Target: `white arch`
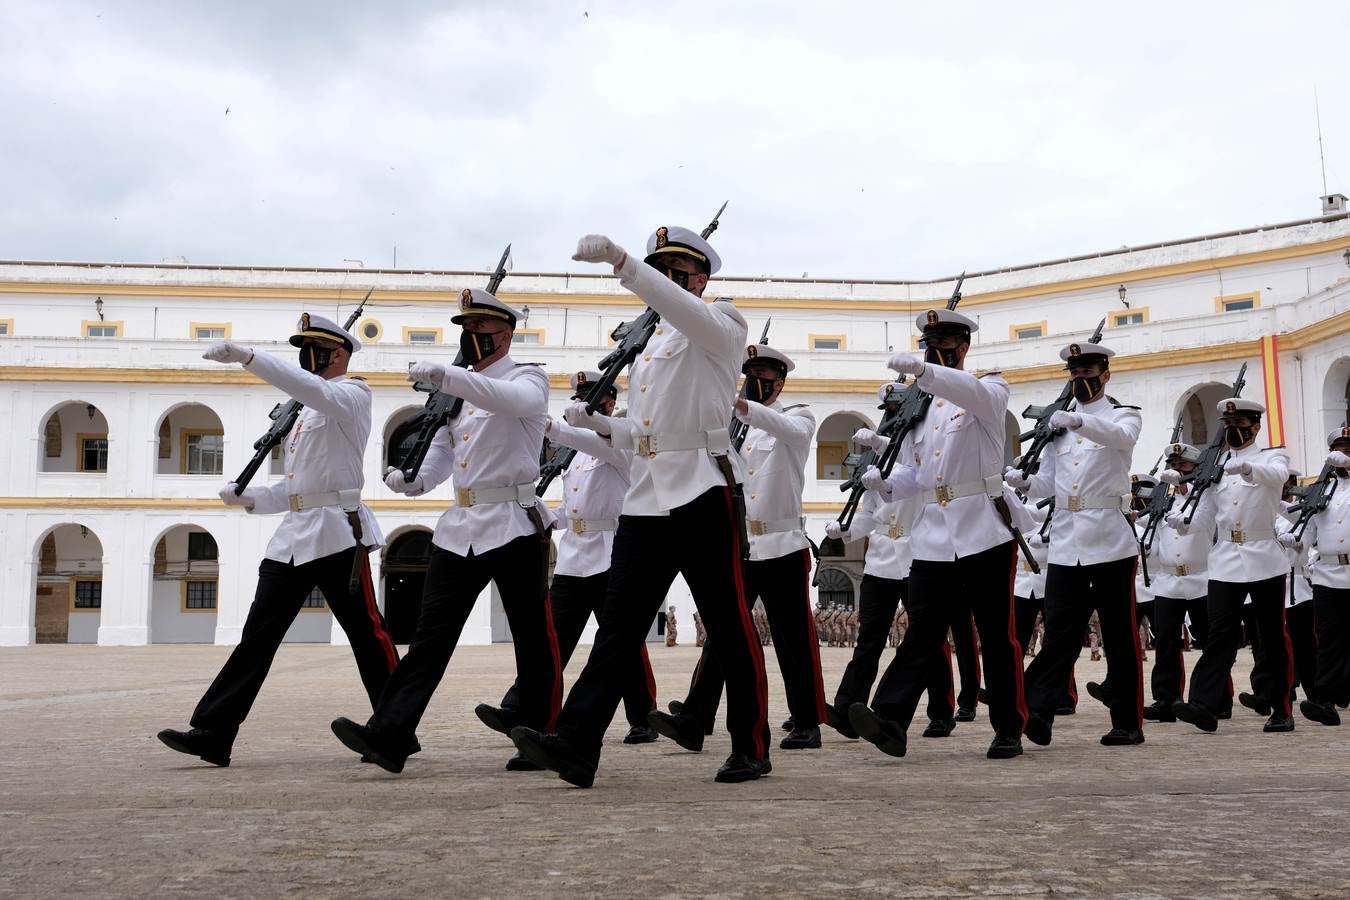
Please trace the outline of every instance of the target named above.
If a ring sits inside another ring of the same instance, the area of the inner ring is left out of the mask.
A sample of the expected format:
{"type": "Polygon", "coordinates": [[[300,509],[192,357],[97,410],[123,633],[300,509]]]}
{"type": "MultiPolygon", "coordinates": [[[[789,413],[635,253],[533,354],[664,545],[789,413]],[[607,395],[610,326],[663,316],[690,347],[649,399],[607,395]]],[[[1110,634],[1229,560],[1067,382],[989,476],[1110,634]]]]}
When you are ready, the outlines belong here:
{"type": "MultiPolygon", "coordinates": [[[[48,467],[49,459],[46,454],[46,433],[47,427],[52,418],[68,407],[82,407],[86,410],[92,408],[96,414],[89,418],[89,425],[85,427],[87,432],[97,429],[100,417],[106,433],[110,451],[116,437],[121,437],[113,432],[111,421],[102,408],[91,401],[75,397],[54,403],[39,418],[37,422],[38,450],[37,471],[42,472],[79,471],[78,456],[80,448],[74,445],[75,435],[81,432],[76,431],[69,436],[72,458],[70,470],[60,468],[60,460],[51,460],[57,467],[48,467]]],[[[62,441],[63,449],[62,458],[66,455],[67,438],[63,430],[62,441]]],[[[82,423],[77,414],[74,424],[78,429],[82,423]]]]}
{"type": "MultiPolygon", "coordinates": [[[[189,580],[191,561],[188,561],[189,572],[185,572],[180,578],[157,578],[154,571],[155,554],[161,542],[167,541],[176,532],[200,532],[209,534],[219,550],[219,541],[211,529],[195,522],[176,522],[163,528],[148,544],[149,561],[145,590],[149,607],[147,623],[147,643],[213,643],[215,634],[220,606],[219,556],[216,562],[214,576],[217,585],[216,607],[210,610],[188,611],[183,606],[181,593],[187,589],[182,583],[189,580]]],[[[207,580],[207,566],[202,569],[193,580],[207,580]]]]}
{"type": "Polygon", "coordinates": [[[1216,404],[1230,395],[1232,385],[1213,381],[1194,385],[1182,392],[1175,406],[1167,428],[1168,435],[1179,416],[1182,421],[1181,440],[1201,448],[1208,443],[1214,431],[1218,418],[1216,404]]]}
{"type": "Polygon", "coordinates": [[[1322,427],[1316,435],[1310,436],[1310,445],[1316,448],[1322,447],[1325,436],[1331,429],[1347,424],[1347,416],[1350,416],[1350,357],[1340,357],[1334,361],[1329,368],[1323,385],[1322,398],[1322,427]]]}
{"type": "MultiPolygon", "coordinates": [[[[104,580],[104,543],[95,530],[80,521],[62,521],[44,528],[38,535],[32,545],[29,558],[33,562],[28,590],[28,597],[34,629],[33,635],[36,640],[38,590],[39,580],[44,577],[41,572],[41,547],[46,540],[66,528],[83,528],[82,540],[92,538],[96,546],[94,558],[98,561],[98,570],[89,574],[98,574],[100,582],[104,580]]],[[[61,595],[62,604],[65,609],[69,627],[76,624],[82,625],[82,636],[76,639],[75,643],[97,643],[98,631],[102,621],[102,607],[95,613],[85,612],[75,613],[65,606],[65,595],[61,595]],[[73,615],[78,615],[80,619],[69,619],[73,615]]],[[[57,553],[58,573],[59,577],[60,550],[58,545],[57,553]]],[[[79,575],[67,575],[67,579],[76,579],[79,575]]],[[[68,630],[66,639],[69,643],[71,635],[68,630]]]]}

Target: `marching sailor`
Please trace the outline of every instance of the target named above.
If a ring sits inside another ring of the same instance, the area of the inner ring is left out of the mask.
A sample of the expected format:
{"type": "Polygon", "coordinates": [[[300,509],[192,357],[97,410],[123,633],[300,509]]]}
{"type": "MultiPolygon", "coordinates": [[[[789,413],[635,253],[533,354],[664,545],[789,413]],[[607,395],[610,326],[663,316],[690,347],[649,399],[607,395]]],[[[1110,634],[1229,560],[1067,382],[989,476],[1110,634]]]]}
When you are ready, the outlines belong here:
{"type": "Polygon", "coordinates": [[[508,353],[519,313],[487,291],[466,288],[460,293],[459,312],[451,321],[462,326],[460,348],[470,369],[426,360],[411,366],[408,380],[429,385],[465,402],[458,415],[437,431],[420,470],[410,484],[402,470],[391,466],[384,482],[395,492],[417,497],[453,477],[456,504],[442,514],[435,530],[416,634],[406,656],[392,675],[373,715],[364,726],[343,717],[331,723],[340,742],[393,773],[403,770],[406,744],[442,679],[466,621],[482,590],[495,582],[514,638],[519,708],[504,714],[483,704],[475,711],[488,727],[504,732],[520,722],[547,728],[556,716],[561,695],[560,653],[545,585],[553,514],[534,494],[547,412],[549,381],[537,365],[515,363],[508,353]]]}
{"type": "Polygon", "coordinates": [[[1328,436],[1329,452],[1325,462],[1333,468],[1334,490],[1325,509],[1311,518],[1302,536],[1304,544],[1316,551],[1311,567],[1317,639],[1317,677],[1315,689],[1305,685],[1305,698],[1300,704],[1300,712],[1310,720],[1332,726],[1341,724],[1337,707],[1343,709],[1350,705],[1350,426],[1333,430],[1328,436]]]}
{"type": "MultiPolygon", "coordinates": [[[[238,494],[234,482],[219,491],[223,502],[255,514],[286,513],[269,543],[259,569],[257,589],[238,644],[194,711],[190,731],[162,730],[158,736],[168,747],[220,766],[229,766],[232,744],[265,679],[278,648],[310,593],[318,587],[349,641],[373,708],[399,658],[375,602],[367,553],[384,542],[377,520],[359,500],[364,481],[362,462],[371,427],[372,391],[365,381],[346,374],[352,356],[362,345],[350,332],[324,317],[303,313],[290,343],[299,349],[300,368],[285,364],[272,356],[228,341],[212,344],[202,357],[219,363],[238,363],[305,406],[283,446],[285,478],[267,487],[248,487],[238,494]]],[[[402,744],[405,754],[419,749],[410,730],[402,744]]]]}
{"type": "Polygon", "coordinates": [[[1301,473],[1291,466],[1282,498],[1282,514],[1276,519],[1275,526],[1289,560],[1290,574],[1286,590],[1286,626],[1289,636],[1295,678],[1290,692],[1292,701],[1300,685],[1305,698],[1316,697],[1317,669],[1317,646],[1312,584],[1308,568],[1310,547],[1306,542],[1283,536],[1294,529],[1288,512],[1292,499],[1291,490],[1296,487],[1301,473]]]}
{"type": "MultiPolygon", "coordinates": [[[[1053,517],[1053,503],[1042,505],[1027,501],[1023,506],[1034,525],[1023,534],[1031,558],[1020,559],[1014,587],[1015,619],[1015,634],[1021,647],[1028,648],[1037,632],[1037,618],[1044,618],[1046,574],[1049,550],[1047,517],[1053,517]],[[1034,570],[1031,564],[1034,559],[1039,571],[1034,570]]],[[[1078,694],[1075,671],[1071,669],[1055,715],[1072,715],[1076,713],[1078,694]]]]}

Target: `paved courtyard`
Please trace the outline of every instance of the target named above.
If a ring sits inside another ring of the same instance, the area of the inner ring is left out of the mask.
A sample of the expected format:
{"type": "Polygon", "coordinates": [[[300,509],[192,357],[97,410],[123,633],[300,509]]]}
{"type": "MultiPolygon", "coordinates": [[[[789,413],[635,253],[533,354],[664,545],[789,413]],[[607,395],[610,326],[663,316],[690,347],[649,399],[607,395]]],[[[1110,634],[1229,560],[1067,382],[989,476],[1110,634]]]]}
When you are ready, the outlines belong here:
{"type": "MultiPolygon", "coordinates": [[[[822,751],[775,752],[773,776],[756,783],[718,786],[711,777],[730,747],[721,726],[702,754],[689,754],[668,743],[625,748],[619,715],[594,789],[577,791],[549,774],[503,772],[510,742],[477,723],[472,707],[499,698],[514,670],[510,646],[471,647],[458,652],[419,732],[424,749],[398,777],[360,763],[331,736],[327,723],[338,714],[362,719],[368,710],[349,653],[341,647],[286,646],[224,770],[167,751],[153,736],[162,726],[184,727],[194,702],[225,657],[228,648],[176,646],[133,648],[46,646],[0,650],[0,896],[351,896],[671,895],[902,896],[1075,895],[1344,897],[1350,894],[1350,729],[1327,729],[1301,720],[1293,735],[1263,735],[1259,717],[1242,710],[1214,736],[1181,725],[1151,726],[1144,747],[1107,749],[1096,744],[1108,721],[1103,708],[1085,696],[1078,716],[1060,720],[1054,744],[1006,763],[983,757],[990,735],[985,714],[946,740],[911,739],[910,756],[898,761],[828,731],[822,751]]],[[[697,650],[651,647],[662,703],[682,693],[697,650]]],[[[837,684],[848,651],[822,648],[828,690],[837,684]]],[[[770,661],[771,706],[775,726],[785,713],[781,683],[770,661]]],[[[1104,675],[1104,664],[1083,662],[1079,682],[1104,675]]],[[[569,685],[585,654],[569,667],[569,685]]]]}

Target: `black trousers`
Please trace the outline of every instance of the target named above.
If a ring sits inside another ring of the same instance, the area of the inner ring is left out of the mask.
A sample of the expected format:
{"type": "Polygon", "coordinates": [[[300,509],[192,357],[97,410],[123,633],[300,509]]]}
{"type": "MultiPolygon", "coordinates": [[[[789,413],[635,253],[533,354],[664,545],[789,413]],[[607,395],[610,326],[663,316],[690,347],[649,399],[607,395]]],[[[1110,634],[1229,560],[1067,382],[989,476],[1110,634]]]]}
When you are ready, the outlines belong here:
{"type": "Polygon", "coordinates": [[[981,676],[981,671],[978,654],[978,635],[973,616],[971,616],[962,628],[959,622],[954,624],[951,632],[955,647],[955,655],[960,681],[960,690],[956,697],[957,706],[964,709],[974,710],[977,706],[981,676]]]}
{"type": "Polygon", "coordinates": [[[433,546],[415,635],[409,650],[392,675],[368,724],[397,747],[411,737],[445,672],[466,621],[480,593],[493,581],[497,586],[513,637],[521,718],[531,727],[547,731],[555,721],[561,696],[560,652],[547,593],[541,589],[548,548],[539,535],[524,535],[489,551],[462,556],[433,546]]]}
{"type": "MultiPolygon", "coordinates": [[[[1252,599],[1251,610],[1259,647],[1257,663],[1265,672],[1259,692],[1280,715],[1288,716],[1291,710],[1289,692],[1293,676],[1291,651],[1285,624],[1284,591],[1285,574],[1255,582],[1241,583],[1209,580],[1207,604],[1209,633],[1205,648],[1192,673],[1190,700],[1213,712],[1223,708],[1231,690],[1231,670],[1237,654],[1244,601],[1249,594],[1252,599]]],[[[1254,689],[1258,680],[1254,674],[1254,689]]]]}
{"type": "Polygon", "coordinates": [[[1322,702],[1331,702],[1342,706],[1350,702],[1350,590],[1314,585],[1314,609],[1318,652],[1317,675],[1317,687],[1313,697],[1322,702]]]}
{"type": "MultiPolygon", "coordinates": [[[[1044,614],[1044,598],[1014,597],[1015,619],[1015,634],[1020,646],[1025,650],[1034,632],[1037,616],[1044,614]]],[[[1075,709],[1078,703],[1078,695],[1075,669],[1071,666],[1059,707],[1075,709]]]]}
{"type": "MultiPolygon", "coordinates": [[[[1153,700],[1158,703],[1169,704],[1185,697],[1185,673],[1183,631],[1187,612],[1196,605],[1198,601],[1157,595],[1153,604],[1154,663],[1151,676],[1151,688],[1153,700]]],[[[1192,635],[1204,629],[1192,615],[1192,635]]]]}
{"type": "Polygon", "coordinates": [[[1286,609],[1286,622],[1290,640],[1295,678],[1295,683],[1302,687],[1305,699],[1323,700],[1317,693],[1317,642],[1315,624],[1314,602],[1305,601],[1286,609]]]}
{"type": "Polygon", "coordinates": [[[354,548],[297,566],[268,559],[261,561],[257,589],[242,632],[241,639],[192,714],[191,725],[233,736],[248,715],[286,633],[315,586],[321,590],[332,613],[348,637],[364,687],[374,708],[399,658],[376,604],[368,559],[363,553],[361,581],[357,593],[349,593],[354,548]]]}
{"type": "Polygon", "coordinates": [[[728,722],[733,751],[757,760],[768,756],[767,687],[763,651],[748,611],[739,533],[729,488],[712,488],[667,516],[621,516],[613,545],[609,584],[596,638],[587,663],[567,697],[557,724],[557,733],[581,753],[599,761],[602,738],[611,721],[622,693],[624,671],[635,645],[642,642],[676,575],[683,574],[727,682],[728,722]]]}
{"type": "MultiPolygon", "coordinates": [[[[604,602],[609,575],[607,571],[589,576],[554,575],[550,589],[551,614],[559,645],[561,667],[567,665],[578,643],[591,614],[599,612],[604,602]]],[[[645,641],[637,645],[623,678],[622,695],[627,721],[634,727],[647,727],[647,715],[656,708],[656,688],[645,641]]],[[[514,682],[501,702],[501,708],[515,711],[520,709],[520,685],[514,682]]]]}
{"type": "Polygon", "coordinates": [[[1208,625],[1207,596],[1186,601],[1186,612],[1190,620],[1189,630],[1191,638],[1192,648],[1203,649],[1208,637],[1209,630],[1208,625]]]}
{"type": "Polygon", "coordinates": [[[1011,540],[984,551],[952,561],[914,560],[909,581],[908,628],[894,658],[883,675],[872,704],[876,713],[908,729],[919,698],[945,651],[949,629],[965,628],[973,613],[986,675],[991,724],[998,735],[1021,736],[1026,720],[1021,649],[1014,634],[1013,589],[1017,552],[1011,540]]]}
{"type": "MultiPolygon", "coordinates": [[[[756,599],[762,599],[787,698],[788,708],[797,728],[815,727],[823,721],[825,700],[817,634],[809,594],[812,559],[808,548],[769,560],[752,560],[745,563],[746,587],[745,601],[753,608],[756,599]]],[[[725,679],[712,640],[707,640],[703,646],[685,702],[684,712],[695,717],[707,727],[713,723],[720,702],[725,679]]]]}
{"type": "Polygon", "coordinates": [[[1084,631],[1096,609],[1107,663],[1112,727],[1128,730],[1140,729],[1143,720],[1142,655],[1139,640],[1134,592],[1135,556],[1102,563],[1072,566],[1049,564],[1047,577],[1044,639],[1039,653],[1026,670],[1027,706],[1048,722],[1053,722],[1054,712],[1062,695],[1064,681],[1081,653],[1084,631]]]}
{"type": "MultiPolygon", "coordinates": [[[[1240,622],[1253,658],[1253,665],[1249,675],[1249,681],[1253,694],[1264,697],[1268,693],[1271,682],[1271,675],[1269,669],[1269,662],[1265,654],[1262,639],[1261,630],[1258,625],[1256,612],[1253,605],[1244,603],[1240,615],[1240,622]]],[[[1230,675],[1230,695],[1232,694],[1231,679],[1230,675]]]]}

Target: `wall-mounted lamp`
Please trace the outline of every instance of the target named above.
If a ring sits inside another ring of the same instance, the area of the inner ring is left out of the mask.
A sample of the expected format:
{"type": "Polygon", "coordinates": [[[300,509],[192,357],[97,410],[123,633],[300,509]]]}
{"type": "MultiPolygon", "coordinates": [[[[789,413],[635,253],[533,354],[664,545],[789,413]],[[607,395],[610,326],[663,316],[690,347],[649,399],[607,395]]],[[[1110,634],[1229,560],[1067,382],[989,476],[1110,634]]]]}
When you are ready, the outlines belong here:
{"type": "Polygon", "coordinates": [[[1118,296],[1121,302],[1126,309],[1130,309],[1130,304],[1126,298],[1127,290],[1125,286],[1122,283],[1118,288],[1118,296]]]}
{"type": "Polygon", "coordinates": [[[83,539],[87,539],[89,533],[87,527],[83,525],[80,526],[81,535],[83,539]]]}
{"type": "Polygon", "coordinates": [[[91,404],[87,404],[86,409],[87,414],[89,419],[92,420],[95,416],[97,412],[97,408],[91,404]]]}
{"type": "Polygon", "coordinates": [[[528,322],[530,314],[530,307],[526,305],[522,307],[523,319],[523,325],[528,326],[528,322]]]}
{"type": "Polygon", "coordinates": [[[1343,257],[1348,267],[1350,267],[1350,249],[1346,249],[1343,253],[1343,257]]]}
{"type": "Polygon", "coordinates": [[[101,322],[104,320],[103,305],[104,305],[101,296],[97,296],[95,302],[96,311],[101,322]]]}

